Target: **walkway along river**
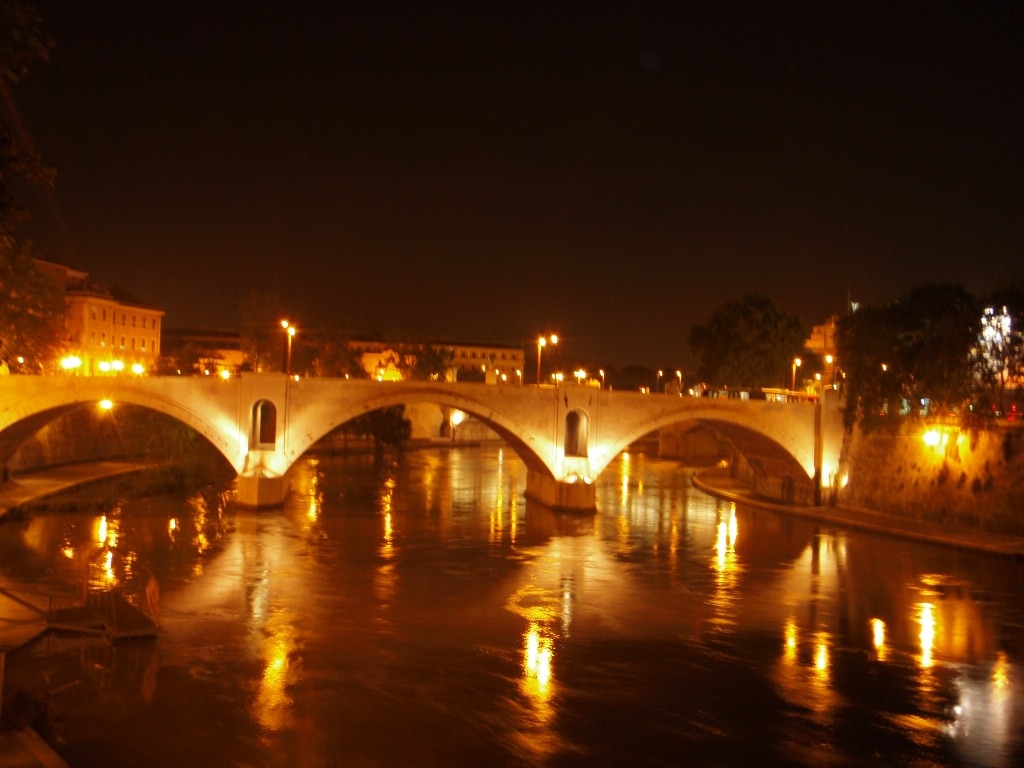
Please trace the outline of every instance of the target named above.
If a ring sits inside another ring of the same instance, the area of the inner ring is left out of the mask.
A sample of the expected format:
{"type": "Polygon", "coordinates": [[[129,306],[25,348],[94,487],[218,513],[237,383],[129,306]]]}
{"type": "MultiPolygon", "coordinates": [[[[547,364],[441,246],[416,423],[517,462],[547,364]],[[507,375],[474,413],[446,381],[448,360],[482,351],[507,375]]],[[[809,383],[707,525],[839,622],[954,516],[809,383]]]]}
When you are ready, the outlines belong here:
{"type": "Polygon", "coordinates": [[[179,499],[142,499],[99,512],[39,512],[0,525],[0,582],[6,590],[63,597],[82,578],[83,564],[102,539],[149,566],[161,581],[161,629],[155,641],[120,642],[50,634],[8,658],[6,686],[46,703],[41,733],[70,765],[444,765],[1018,765],[1024,760],[1022,675],[1024,608],[1024,559],[876,534],[708,495],[674,462],[623,453],[602,476],[595,517],[559,516],[524,502],[525,467],[509,450],[492,448],[410,452],[400,463],[377,469],[363,457],[309,457],[292,473],[294,492],[281,512],[235,511],[227,490],[179,499]]]}

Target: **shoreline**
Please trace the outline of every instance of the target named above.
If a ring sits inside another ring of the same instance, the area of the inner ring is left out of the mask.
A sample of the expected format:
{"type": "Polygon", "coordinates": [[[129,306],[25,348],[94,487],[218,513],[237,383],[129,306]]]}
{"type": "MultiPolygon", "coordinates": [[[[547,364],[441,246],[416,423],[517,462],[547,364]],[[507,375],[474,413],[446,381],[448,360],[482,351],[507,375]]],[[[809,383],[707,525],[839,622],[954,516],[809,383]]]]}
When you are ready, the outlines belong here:
{"type": "Polygon", "coordinates": [[[0,523],[24,505],[40,501],[65,492],[87,487],[91,484],[117,477],[141,473],[158,465],[148,462],[109,460],[100,460],[66,465],[22,473],[0,485],[0,523]]]}
{"type": "Polygon", "coordinates": [[[873,510],[839,504],[835,506],[815,506],[775,501],[758,496],[729,476],[728,471],[718,470],[694,471],[690,480],[696,488],[712,496],[815,521],[908,539],[1002,556],[1024,558],[1024,537],[1002,535],[988,532],[948,527],[883,513],[873,510]]]}

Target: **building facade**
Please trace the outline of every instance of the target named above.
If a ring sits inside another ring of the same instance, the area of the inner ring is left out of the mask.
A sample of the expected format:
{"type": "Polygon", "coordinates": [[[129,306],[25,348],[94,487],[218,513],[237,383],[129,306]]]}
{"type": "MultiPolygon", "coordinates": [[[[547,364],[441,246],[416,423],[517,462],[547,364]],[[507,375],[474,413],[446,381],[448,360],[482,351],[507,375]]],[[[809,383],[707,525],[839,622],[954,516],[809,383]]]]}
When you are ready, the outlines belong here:
{"type": "Polygon", "coordinates": [[[131,297],[103,290],[88,281],[88,274],[59,264],[36,260],[37,269],[57,281],[63,288],[66,307],[64,334],[65,356],[60,363],[66,371],[80,375],[115,375],[121,373],[141,374],[156,369],[160,354],[160,341],[164,311],[138,301],[131,297]]]}

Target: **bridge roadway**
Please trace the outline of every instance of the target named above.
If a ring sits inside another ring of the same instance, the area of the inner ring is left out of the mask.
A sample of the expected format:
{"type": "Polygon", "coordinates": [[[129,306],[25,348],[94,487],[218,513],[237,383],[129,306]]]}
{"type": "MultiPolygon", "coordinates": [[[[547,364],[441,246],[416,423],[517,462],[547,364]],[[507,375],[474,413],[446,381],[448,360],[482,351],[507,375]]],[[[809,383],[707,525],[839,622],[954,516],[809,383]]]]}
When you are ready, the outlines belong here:
{"type": "Polygon", "coordinates": [[[68,410],[106,400],[151,408],[181,421],[209,440],[238,472],[238,503],[255,508],[281,505],[288,491],[287,470],[316,442],[344,422],[375,409],[406,403],[427,402],[468,413],[488,425],[524,460],[528,470],[526,496],[555,509],[590,510],[595,506],[594,481],[618,453],[643,435],[674,424],[711,427],[731,442],[755,487],[795,501],[820,501],[822,484],[835,474],[842,443],[842,426],[838,406],[831,397],[820,403],[685,397],[612,391],[574,384],[542,387],[413,381],[400,383],[325,378],[291,379],[282,374],[245,374],[225,380],[213,377],[156,377],[0,376],[0,462],[6,461],[23,441],[68,410]]]}

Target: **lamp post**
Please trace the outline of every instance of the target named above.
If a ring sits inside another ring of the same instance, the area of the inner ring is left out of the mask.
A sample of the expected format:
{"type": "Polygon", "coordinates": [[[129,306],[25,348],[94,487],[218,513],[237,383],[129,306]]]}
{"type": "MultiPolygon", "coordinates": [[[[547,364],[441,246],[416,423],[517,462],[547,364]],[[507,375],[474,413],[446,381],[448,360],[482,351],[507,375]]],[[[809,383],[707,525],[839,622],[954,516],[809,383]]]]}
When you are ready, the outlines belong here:
{"type": "Polygon", "coordinates": [[[795,391],[796,375],[796,371],[798,367],[802,365],[802,360],[798,357],[793,359],[792,365],[791,386],[791,391],[795,391]]]}
{"type": "Polygon", "coordinates": [[[605,370],[603,369],[599,369],[599,373],[601,380],[601,385],[602,391],[605,387],[605,370]]]}
{"type": "Polygon", "coordinates": [[[538,338],[537,347],[537,384],[539,387],[541,380],[542,350],[550,340],[551,345],[556,345],[558,342],[558,337],[556,334],[552,334],[548,337],[542,336],[538,338]]]}
{"type": "Polygon", "coordinates": [[[657,372],[657,379],[656,383],[655,394],[660,393],[660,382],[664,374],[663,370],[659,369],[657,372]]]}
{"type": "Polygon", "coordinates": [[[296,330],[294,326],[292,326],[288,320],[282,320],[281,325],[286,334],[287,349],[286,354],[286,365],[285,367],[286,375],[291,376],[291,365],[292,343],[293,337],[295,336],[296,330]]]}
{"type": "Polygon", "coordinates": [[[682,396],[682,370],[676,370],[676,374],[678,383],[678,390],[677,395],[682,396]]]}

